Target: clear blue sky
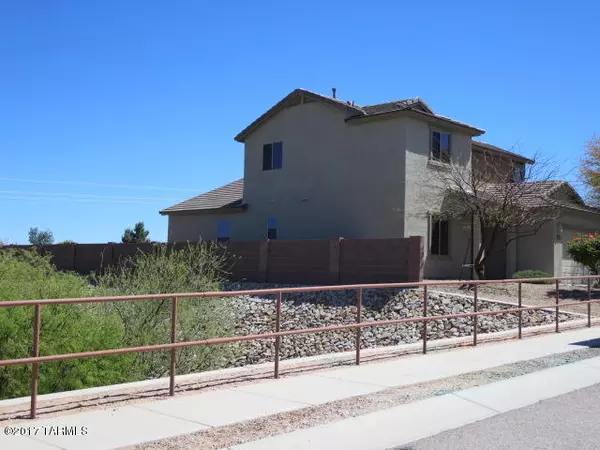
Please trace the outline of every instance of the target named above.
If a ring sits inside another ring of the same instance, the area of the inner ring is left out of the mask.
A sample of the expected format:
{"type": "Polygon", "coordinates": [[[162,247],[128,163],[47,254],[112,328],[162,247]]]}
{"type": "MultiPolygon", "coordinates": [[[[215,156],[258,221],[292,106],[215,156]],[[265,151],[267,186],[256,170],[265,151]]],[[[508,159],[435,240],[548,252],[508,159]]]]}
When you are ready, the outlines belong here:
{"type": "Polygon", "coordinates": [[[350,1],[157,1],[5,0],[0,6],[0,239],[25,244],[30,226],[53,230],[56,240],[72,239],[78,242],[119,241],[124,228],[144,220],[154,240],[166,240],[167,217],[158,216],[159,209],[242,176],[243,145],[233,142],[234,135],[296,86],[327,94],[335,86],[341,99],[368,104],[415,96],[425,99],[436,112],[488,130],[482,140],[530,155],[537,151],[563,161],[564,176],[571,178],[586,141],[600,130],[600,39],[597,28],[600,4],[594,0],[569,2],[395,1],[354,2],[350,1]]]}

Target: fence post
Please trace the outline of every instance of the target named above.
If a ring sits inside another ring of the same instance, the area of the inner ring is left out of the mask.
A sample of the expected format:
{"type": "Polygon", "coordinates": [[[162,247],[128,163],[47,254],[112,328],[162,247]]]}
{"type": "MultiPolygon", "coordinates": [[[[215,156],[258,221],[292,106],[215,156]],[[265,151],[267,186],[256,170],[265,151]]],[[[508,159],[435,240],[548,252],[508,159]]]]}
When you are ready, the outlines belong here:
{"type": "MultiPolygon", "coordinates": [[[[280,351],[281,337],[277,336],[275,339],[274,364],[274,378],[277,379],[279,378],[279,369],[280,351]]],[[[275,331],[276,332],[280,331],[281,314],[282,298],[282,293],[280,290],[277,295],[276,306],[275,331]]]]}
{"type": "MultiPolygon", "coordinates": [[[[426,318],[427,317],[428,303],[428,286],[424,284],[424,294],[423,313],[423,317],[426,318]]],[[[423,322],[423,351],[422,349],[423,354],[427,354],[427,322],[425,319],[423,322]]]]}
{"type": "Polygon", "coordinates": [[[522,284],[520,281],[518,284],[518,306],[519,310],[518,315],[518,338],[522,340],[522,309],[521,311],[522,305],[522,284]]]}
{"type": "MultiPolygon", "coordinates": [[[[473,345],[477,347],[477,336],[478,320],[478,316],[474,314],[473,319],[473,332],[474,330],[473,339],[473,345]]],[[[473,302],[474,309],[474,313],[478,313],[478,285],[474,283],[474,304],[473,302]]]]}
{"type": "MultiPolygon", "coordinates": [[[[30,418],[35,420],[36,416],[37,397],[38,391],[38,385],[39,363],[32,363],[31,393],[30,418]]],[[[36,304],[34,308],[34,321],[33,344],[32,357],[39,357],[39,345],[41,322],[41,305],[36,304]]]]}
{"type": "MultiPolygon", "coordinates": [[[[175,343],[177,340],[177,312],[178,300],[176,296],[171,299],[171,343],[175,343]]],[[[169,395],[174,397],[175,385],[176,359],[176,349],[172,348],[170,352],[170,382],[169,395]]]]}
{"type": "Polygon", "coordinates": [[[559,334],[559,281],[560,280],[556,279],[555,290],[555,305],[556,303],[555,310],[555,332],[559,334]]]}
{"type": "MultiPolygon", "coordinates": [[[[360,341],[361,337],[361,328],[357,326],[356,333],[355,341],[356,355],[356,365],[360,365],[360,353],[361,345],[360,341]]],[[[357,310],[356,323],[359,324],[361,323],[362,304],[363,290],[362,288],[359,288],[357,295],[357,310]]]]}
{"type": "MultiPolygon", "coordinates": [[[[587,327],[591,327],[591,303],[587,303],[587,327]]],[[[588,288],[588,302],[591,302],[591,278],[588,278],[588,288]]]]}
{"type": "Polygon", "coordinates": [[[340,283],[340,257],[342,241],[342,237],[329,240],[329,284],[335,285],[340,283]]]}

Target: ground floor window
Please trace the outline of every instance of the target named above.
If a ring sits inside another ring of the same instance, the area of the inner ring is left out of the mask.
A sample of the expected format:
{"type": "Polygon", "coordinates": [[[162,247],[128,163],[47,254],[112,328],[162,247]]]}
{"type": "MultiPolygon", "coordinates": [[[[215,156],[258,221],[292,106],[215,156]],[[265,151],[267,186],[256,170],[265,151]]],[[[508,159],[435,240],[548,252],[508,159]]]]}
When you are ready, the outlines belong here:
{"type": "Polygon", "coordinates": [[[437,216],[431,216],[430,250],[430,254],[435,255],[449,255],[449,222],[437,216]]]}
{"type": "Polygon", "coordinates": [[[229,242],[230,238],[230,225],[229,221],[225,220],[221,220],[217,222],[217,242],[224,243],[225,243],[229,242]]]}
{"type": "Polygon", "coordinates": [[[270,218],[268,219],[267,228],[267,239],[273,240],[277,239],[277,222],[276,218],[270,218]]]}

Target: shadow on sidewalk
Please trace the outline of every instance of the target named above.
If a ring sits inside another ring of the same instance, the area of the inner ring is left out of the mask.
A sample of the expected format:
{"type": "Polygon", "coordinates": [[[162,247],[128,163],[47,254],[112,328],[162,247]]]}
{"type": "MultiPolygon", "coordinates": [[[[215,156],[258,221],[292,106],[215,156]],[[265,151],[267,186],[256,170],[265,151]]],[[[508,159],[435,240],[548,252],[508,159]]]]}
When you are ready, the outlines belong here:
{"type": "Polygon", "coordinates": [[[595,338],[597,339],[593,339],[582,341],[572,343],[569,345],[574,345],[583,346],[591,348],[600,348],[600,338],[595,338]]]}

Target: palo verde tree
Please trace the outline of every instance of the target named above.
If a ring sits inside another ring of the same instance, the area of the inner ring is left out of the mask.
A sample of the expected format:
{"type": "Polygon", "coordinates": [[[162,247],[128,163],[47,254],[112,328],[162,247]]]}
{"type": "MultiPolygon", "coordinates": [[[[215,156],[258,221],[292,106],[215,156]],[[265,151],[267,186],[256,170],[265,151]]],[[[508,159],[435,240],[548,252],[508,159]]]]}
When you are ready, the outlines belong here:
{"type": "Polygon", "coordinates": [[[30,227],[28,234],[28,239],[30,244],[38,246],[45,245],[50,245],[54,243],[54,237],[52,232],[48,230],[43,231],[36,227],[30,227]]]}
{"type": "MultiPolygon", "coordinates": [[[[479,279],[485,279],[485,263],[495,252],[505,250],[511,242],[537,233],[542,226],[556,220],[560,211],[559,204],[552,196],[552,192],[565,184],[561,182],[552,181],[558,169],[548,160],[543,159],[529,160],[529,165],[494,150],[473,152],[472,163],[451,161],[429,165],[420,177],[420,181],[415,187],[418,191],[416,195],[427,209],[426,214],[434,214],[442,220],[455,220],[463,224],[466,233],[471,226],[479,230],[481,234],[479,247],[475,249],[472,261],[474,275],[479,279]]],[[[472,243],[464,250],[466,255],[472,243]]]]}
{"type": "Polygon", "coordinates": [[[149,231],[145,229],[144,222],[137,222],[133,228],[127,228],[124,232],[122,238],[122,243],[145,243],[149,242],[148,235],[149,237],[149,231]]]}

